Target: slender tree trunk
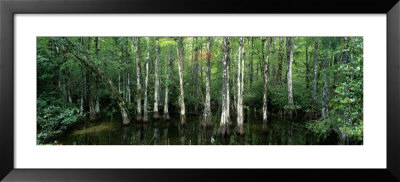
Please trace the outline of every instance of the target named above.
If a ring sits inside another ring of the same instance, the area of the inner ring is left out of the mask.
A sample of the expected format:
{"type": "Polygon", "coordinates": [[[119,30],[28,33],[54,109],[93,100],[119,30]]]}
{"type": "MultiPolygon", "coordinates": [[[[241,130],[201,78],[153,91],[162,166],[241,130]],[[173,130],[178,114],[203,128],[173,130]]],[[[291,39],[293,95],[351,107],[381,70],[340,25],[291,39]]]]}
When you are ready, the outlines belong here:
{"type": "Polygon", "coordinates": [[[149,65],[149,64],[150,44],[149,46],[150,42],[149,37],[146,37],[147,45],[146,63],[145,66],[145,89],[144,94],[143,117],[143,121],[146,122],[148,121],[148,117],[147,102],[148,100],[147,95],[148,89],[149,65]]]}
{"type": "Polygon", "coordinates": [[[166,76],[165,81],[165,86],[164,103],[164,112],[163,119],[165,120],[169,120],[170,118],[168,108],[168,95],[169,89],[168,91],[169,81],[169,76],[171,68],[172,56],[171,52],[168,57],[168,59],[166,59],[167,65],[165,67],[165,72],[166,76]]]}
{"type": "Polygon", "coordinates": [[[315,40],[314,43],[314,56],[313,73],[313,86],[312,84],[313,90],[313,96],[312,100],[315,105],[317,102],[317,79],[318,73],[317,75],[318,67],[318,40],[315,40]]]}
{"type": "MultiPolygon", "coordinates": [[[[348,64],[350,62],[349,59],[349,55],[347,53],[348,51],[345,51],[344,55],[343,53],[343,60],[344,64],[348,64]]],[[[346,37],[344,37],[344,41],[345,47],[346,50],[349,48],[348,43],[348,38],[346,37]]]]}
{"type": "Polygon", "coordinates": [[[253,59],[254,43],[254,37],[251,37],[251,48],[250,52],[249,67],[249,79],[250,89],[252,88],[253,78],[253,59]]]}
{"type": "Polygon", "coordinates": [[[325,70],[323,74],[324,86],[323,84],[322,95],[322,118],[326,118],[328,117],[329,107],[328,109],[329,97],[329,73],[326,71],[329,67],[329,60],[327,57],[327,55],[325,55],[323,63],[323,69],[325,70]]]}
{"type": "Polygon", "coordinates": [[[283,53],[283,49],[284,39],[281,37],[279,37],[279,43],[278,60],[278,64],[277,81],[278,85],[282,85],[282,72],[283,58],[284,54],[283,53]]]}
{"type": "MultiPolygon", "coordinates": [[[[349,43],[349,39],[348,37],[344,37],[345,52],[344,50],[343,55],[343,63],[346,64],[350,63],[350,57],[348,53],[349,48],[348,41],[349,43]]],[[[344,117],[345,122],[351,122],[350,119],[349,112],[350,108],[348,107],[345,112],[344,117]]],[[[345,77],[347,77],[347,73],[345,73],[345,77]]],[[[345,82],[347,82],[346,80],[345,82]]],[[[352,126],[352,123],[351,124],[352,126]]]]}
{"type": "MultiPolygon", "coordinates": [[[[130,83],[130,76],[129,71],[126,67],[125,71],[126,77],[126,83],[125,81],[126,87],[126,100],[129,105],[131,102],[131,93],[130,86],[131,88],[130,83]]],[[[126,55],[126,65],[129,65],[130,56],[129,53],[129,48],[128,50],[129,42],[127,38],[126,43],[126,49],[125,47],[126,55]]]]}
{"type": "MultiPolygon", "coordinates": [[[[195,37],[194,40],[194,75],[195,93],[195,97],[196,101],[197,101],[199,97],[199,79],[199,70],[198,57],[199,53],[198,55],[197,37],[195,37]]],[[[196,102],[194,108],[194,112],[197,113],[198,111],[198,107],[197,102],[196,102]]]]}
{"type": "Polygon", "coordinates": [[[172,68],[172,63],[174,59],[172,55],[172,52],[170,52],[170,53],[167,60],[167,66],[165,66],[166,78],[165,94],[164,107],[164,114],[163,116],[164,120],[169,120],[170,118],[168,107],[168,102],[169,102],[168,98],[169,90],[169,81],[170,71],[172,68]]]}
{"type": "Polygon", "coordinates": [[[270,47],[271,39],[273,38],[268,38],[268,40],[266,42],[266,57],[264,65],[264,85],[263,102],[263,123],[267,123],[268,115],[268,109],[267,105],[268,91],[269,77],[268,73],[270,53],[270,47]]]}
{"type": "Polygon", "coordinates": [[[237,84],[238,88],[237,105],[237,119],[238,129],[237,131],[239,135],[243,135],[244,134],[243,121],[243,98],[244,70],[244,57],[243,53],[244,53],[243,37],[240,37],[239,41],[238,56],[238,61],[237,84]]]}
{"type": "Polygon", "coordinates": [[[289,69],[290,55],[290,39],[288,36],[286,39],[286,73],[285,82],[287,82],[287,77],[289,69]]]}
{"type": "Polygon", "coordinates": [[[210,37],[207,37],[206,48],[206,58],[207,62],[206,75],[206,97],[204,107],[204,113],[202,125],[203,128],[211,128],[212,124],[211,119],[211,100],[210,95],[211,87],[210,89],[211,70],[211,66],[210,59],[211,61],[210,42],[210,37]]]}
{"type": "MultiPolygon", "coordinates": [[[[84,78],[85,80],[85,82],[82,82],[81,87],[81,91],[80,106],[80,115],[83,116],[84,112],[83,114],[84,110],[84,96],[85,92],[84,94],[85,91],[86,78],[83,72],[84,72],[84,68],[85,67],[81,66],[82,74],[82,78],[84,78]]],[[[83,47],[83,38],[80,38],[80,43],[83,47]]],[[[78,50],[78,54],[80,54],[79,48],[78,50]]]]}
{"type": "Polygon", "coordinates": [[[156,38],[156,52],[155,69],[155,82],[154,99],[153,117],[154,119],[158,119],[160,118],[158,110],[159,103],[158,105],[159,99],[159,78],[158,74],[159,66],[159,60],[160,48],[158,38],[156,38]]]}
{"type": "Polygon", "coordinates": [[[89,108],[90,120],[92,120],[92,121],[96,119],[95,104],[95,98],[94,91],[95,91],[93,87],[91,75],[91,73],[89,73],[88,78],[88,86],[89,90],[88,88],[89,95],[88,99],[89,103],[89,108]]]}
{"type": "MultiPolygon", "coordinates": [[[[95,106],[95,90],[93,87],[93,81],[91,72],[89,72],[89,68],[86,70],[88,70],[86,74],[87,82],[87,86],[88,98],[89,112],[90,120],[92,120],[92,121],[96,119],[95,106]]],[[[87,50],[89,56],[91,54],[90,47],[91,43],[91,39],[90,36],[88,39],[87,50]]]]}
{"type": "Polygon", "coordinates": [[[306,69],[305,76],[306,86],[306,90],[310,89],[309,88],[309,68],[308,53],[308,47],[306,44],[305,53],[305,58],[306,56],[305,60],[306,59],[305,63],[306,69]]]}
{"type": "Polygon", "coordinates": [[[178,69],[179,73],[180,89],[179,103],[180,105],[180,118],[181,124],[186,124],[185,106],[184,99],[184,92],[183,73],[183,64],[184,54],[183,47],[183,38],[178,38],[177,41],[178,44],[176,48],[178,59],[178,69]]]}
{"type": "Polygon", "coordinates": [[[223,61],[222,90],[222,108],[220,125],[218,130],[218,134],[219,136],[223,136],[230,135],[229,126],[228,126],[230,122],[229,119],[229,115],[228,94],[229,86],[228,81],[229,83],[228,76],[229,72],[228,71],[228,67],[229,43],[229,37],[224,37],[223,44],[223,61]]]}
{"type": "Polygon", "coordinates": [[[290,109],[290,115],[292,115],[292,111],[294,108],[293,98],[292,87],[292,72],[293,54],[293,49],[294,39],[292,36],[289,40],[289,55],[288,70],[287,75],[288,93],[288,105],[290,109]]]}
{"type": "Polygon", "coordinates": [[[69,70],[65,70],[66,79],[68,80],[64,81],[65,82],[67,94],[69,104],[70,103],[72,103],[72,100],[70,88],[71,88],[70,83],[71,85],[70,80],[70,74],[69,70]]]}
{"type": "Polygon", "coordinates": [[[81,91],[80,104],[80,115],[83,116],[84,108],[83,109],[84,100],[83,99],[84,95],[84,91],[83,84],[82,85],[81,91]]]}
{"type": "MultiPolygon", "coordinates": [[[[95,113],[98,114],[100,113],[100,106],[99,95],[96,91],[96,98],[95,113]]],[[[97,36],[95,39],[95,47],[96,45],[95,49],[96,49],[95,51],[97,59],[99,59],[99,50],[98,43],[99,39],[97,36]]],[[[95,83],[96,81],[96,83],[95,87],[97,91],[98,91],[99,90],[98,79],[97,77],[95,83]]]]}
{"type": "MultiPolygon", "coordinates": [[[[226,107],[227,105],[226,115],[227,115],[229,119],[230,117],[230,61],[231,63],[230,58],[232,56],[229,56],[230,52],[230,48],[228,46],[228,53],[226,61],[226,73],[227,71],[226,77],[227,75],[226,80],[227,80],[226,85],[227,90],[226,91],[226,107]]],[[[228,120],[229,124],[231,124],[230,119],[228,120]]]]}
{"type": "Polygon", "coordinates": [[[142,120],[141,100],[142,91],[141,90],[141,75],[140,58],[140,49],[139,51],[140,43],[140,39],[138,36],[136,39],[136,47],[135,45],[136,53],[136,69],[137,93],[137,113],[136,120],[138,121],[142,120]]]}
{"type": "MultiPolygon", "coordinates": [[[[91,72],[89,72],[89,68],[86,70],[88,70],[86,74],[86,78],[87,84],[86,84],[88,89],[87,90],[88,96],[87,101],[88,99],[89,112],[90,120],[92,121],[96,119],[95,106],[95,93],[96,91],[94,87],[93,89],[93,81],[91,72]]],[[[90,36],[88,39],[87,50],[89,56],[91,54],[90,47],[91,43],[91,39],[90,36]]]]}

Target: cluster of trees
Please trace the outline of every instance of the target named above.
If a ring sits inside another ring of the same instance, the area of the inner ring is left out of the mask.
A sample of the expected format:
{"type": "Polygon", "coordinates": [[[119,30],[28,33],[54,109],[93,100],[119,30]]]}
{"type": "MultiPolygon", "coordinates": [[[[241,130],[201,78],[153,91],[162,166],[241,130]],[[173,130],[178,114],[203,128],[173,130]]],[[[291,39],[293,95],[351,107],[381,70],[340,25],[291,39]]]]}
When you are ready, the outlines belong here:
{"type": "Polygon", "coordinates": [[[325,137],[332,130],[362,142],[362,116],[363,84],[362,80],[363,42],[362,37],[39,37],[37,49],[38,73],[38,123],[39,131],[47,131],[46,137],[66,125],[63,118],[53,119],[60,111],[48,110],[50,106],[62,108],[67,111],[79,113],[82,117],[88,114],[90,119],[95,120],[98,116],[110,114],[118,109],[121,114],[123,124],[129,124],[133,120],[144,122],[149,121],[149,110],[154,120],[170,118],[170,113],[179,113],[181,124],[186,124],[186,114],[198,114],[202,116],[201,126],[205,128],[218,127],[218,135],[223,136],[230,134],[229,128],[232,124],[236,125],[238,134],[243,134],[244,111],[261,112],[264,124],[268,122],[268,115],[296,117],[302,115],[311,121],[306,126],[325,137]]]}

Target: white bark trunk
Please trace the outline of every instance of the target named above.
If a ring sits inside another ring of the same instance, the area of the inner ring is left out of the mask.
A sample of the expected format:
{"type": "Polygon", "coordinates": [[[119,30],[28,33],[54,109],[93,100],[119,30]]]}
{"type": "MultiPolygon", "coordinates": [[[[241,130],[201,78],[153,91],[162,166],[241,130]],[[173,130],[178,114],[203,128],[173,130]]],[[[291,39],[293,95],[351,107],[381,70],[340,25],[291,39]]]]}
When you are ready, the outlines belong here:
{"type": "Polygon", "coordinates": [[[229,119],[229,115],[228,109],[229,111],[228,101],[227,97],[229,86],[227,82],[229,82],[228,77],[229,72],[228,71],[228,65],[227,65],[229,46],[229,37],[224,37],[223,46],[223,68],[222,87],[222,106],[221,119],[218,134],[221,136],[229,135],[228,129],[229,119]]]}
{"type": "Polygon", "coordinates": [[[163,117],[165,120],[169,120],[170,119],[168,107],[169,97],[168,99],[169,89],[169,76],[171,68],[171,65],[173,60],[172,53],[170,53],[168,58],[170,59],[168,60],[167,61],[167,65],[165,67],[166,77],[166,81],[167,83],[165,88],[165,92],[164,109],[164,113],[163,117]]]}
{"type": "Polygon", "coordinates": [[[177,53],[178,57],[178,67],[179,75],[180,93],[179,99],[180,107],[180,112],[181,124],[185,124],[186,123],[185,110],[184,95],[183,76],[183,38],[179,38],[177,47],[176,48],[177,53]]]}
{"type": "Polygon", "coordinates": [[[169,119],[169,115],[168,104],[168,94],[169,90],[168,89],[168,85],[166,85],[165,89],[165,93],[164,108],[164,119],[169,119]]]}
{"type": "MultiPolygon", "coordinates": [[[[126,100],[130,105],[131,101],[131,97],[130,82],[130,77],[129,70],[127,69],[125,69],[126,73],[125,72],[126,76],[126,100]]],[[[129,52],[128,45],[129,43],[127,39],[126,42],[126,65],[129,65],[129,52]]]]}
{"type": "Polygon", "coordinates": [[[204,116],[202,126],[205,127],[210,127],[211,125],[211,112],[210,93],[210,74],[211,68],[210,61],[211,57],[210,48],[210,39],[208,36],[206,45],[207,53],[206,52],[207,59],[206,78],[206,96],[204,108],[204,116]]]}
{"type": "Polygon", "coordinates": [[[100,109],[99,96],[96,96],[96,100],[95,111],[96,113],[100,113],[100,109]]]}
{"type": "Polygon", "coordinates": [[[140,39],[138,36],[136,39],[136,72],[137,90],[137,116],[136,118],[139,122],[142,118],[141,105],[141,77],[140,60],[139,48],[140,44],[140,39]]]}
{"type": "Polygon", "coordinates": [[[323,81],[324,79],[322,94],[322,113],[322,118],[326,118],[328,117],[329,107],[328,109],[329,97],[329,74],[326,70],[328,69],[329,65],[329,61],[326,55],[325,55],[323,63],[323,69],[325,69],[325,71],[323,75],[323,81]]]}
{"type": "Polygon", "coordinates": [[[143,113],[143,121],[146,122],[148,121],[148,117],[147,102],[147,94],[148,88],[149,66],[149,54],[150,54],[149,37],[146,37],[147,43],[147,52],[146,57],[145,74],[145,84],[144,99],[144,103],[143,108],[144,106],[143,113]]]}
{"type": "Polygon", "coordinates": [[[153,114],[153,118],[155,119],[159,119],[158,105],[159,97],[159,80],[158,75],[159,59],[159,55],[160,49],[159,45],[158,38],[156,38],[156,51],[155,49],[156,53],[155,68],[155,80],[154,97],[154,101],[153,114]]]}
{"type": "Polygon", "coordinates": [[[313,95],[312,100],[315,105],[317,102],[317,98],[316,94],[317,92],[317,76],[318,66],[317,68],[318,64],[318,40],[315,40],[314,45],[314,57],[313,74],[313,83],[312,87],[313,91],[313,95]]]}
{"type": "Polygon", "coordinates": [[[244,77],[244,55],[243,57],[244,50],[243,41],[243,37],[240,37],[239,43],[238,54],[238,62],[237,83],[238,88],[237,102],[237,119],[238,129],[238,133],[242,135],[244,133],[243,126],[243,87],[244,81],[243,83],[244,77]]]}
{"type": "Polygon", "coordinates": [[[83,115],[83,110],[84,112],[83,107],[83,89],[81,93],[80,104],[80,115],[83,115]]]}
{"type": "Polygon", "coordinates": [[[294,39],[292,36],[290,39],[289,51],[290,49],[290,57],[288,67],[287,79],[288,85],[288,104],[291,110],[292,109],[293,109],[294,104],[293,101],[292,84],[292,72],[293,54],[293,49],[294,39]]]}
{"type": "Polygon", "coordinates": [[[273,38],[268,38],[266,41],[266,57],[264,65],[264,70],[263,74],[264,78],[264,85],[263,102],[263,122],[266,123],[267,123],[268,117],[268,109],[267,105],[268,91],[269,77],[268,70],[269,66],[270,48],[271,44],[270,46],[271,41],[269,40],[273,38]]]}

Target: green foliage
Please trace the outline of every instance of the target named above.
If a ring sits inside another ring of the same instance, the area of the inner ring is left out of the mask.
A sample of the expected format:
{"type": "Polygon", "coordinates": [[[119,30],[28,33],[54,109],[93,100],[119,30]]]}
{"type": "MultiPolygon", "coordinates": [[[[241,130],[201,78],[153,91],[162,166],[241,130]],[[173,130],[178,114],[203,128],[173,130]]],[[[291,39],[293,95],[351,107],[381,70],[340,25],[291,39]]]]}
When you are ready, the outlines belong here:
{"type": "Polygon", "coordinates": [[[306,123],[306,127],[312,131],[317,137],[317,138],[320,142],[324,140],[328,137],[330,133],[328,132],[333,128],[332,124],[328,118],[327,120],[323,120],[311,121],[306,123]]]}
{"type": "Polygon", "coordinates": [[[46,143],[49,138],[62,134],[65,131],[71,126],[78,121],[79,117],[79,109],[75,107],[66,106],[62,107],[60,106],[48,105],[47,102],[41,99],[38,99],[37,102],[38,109],[37,116],[38,132],[37,136],[37,140],[38,144],[46,143]]]}
{"type": "Polygon", "coordinates": [[[336,96],[332,100],[330,104],[333,109],[330,113],[336,118],[337,118],[336,122],[340,125],[340,131],[348,133],[353,140],[362,141],[363,139],[363,83],[362,62],[359,58],[346,65],[341,66],[338,71],[346,73],[344,80],[335,90],[336,96]]]}

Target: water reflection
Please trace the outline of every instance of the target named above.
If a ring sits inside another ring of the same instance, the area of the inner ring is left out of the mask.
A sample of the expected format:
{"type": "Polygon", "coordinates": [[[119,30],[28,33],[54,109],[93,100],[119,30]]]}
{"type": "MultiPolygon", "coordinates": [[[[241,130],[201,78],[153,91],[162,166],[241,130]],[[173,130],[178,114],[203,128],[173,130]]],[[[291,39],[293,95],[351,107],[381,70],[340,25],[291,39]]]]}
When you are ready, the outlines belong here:
{"type": "MultiPolygon", "coordinates": [[[[173,117],[168,121],[161,120],[155,121],[150,121],[147,123],[133,123],[127,126],[123,126],[116,117],[107,118],[101,121],[94,122],[84,122],[62,138],[58,138],[58,142],[67,145],[160,145],[251,145],[302,145],[317,144],[312,133],[305,129],[302,124],[298,122],[294,123],[277,118],[269,118],[268,123],[263,123],[261,118],[254,117],[251,111],[250,114],[246,114],[245,118],[244,128],[245,132],[244,136],[239,136],[232,132],[230,137],[221,138],[216,136],[218,125],[214,125],[214,129],[201,129],[200,124],[201,118],[197,116],[191,116],[187,117],[187,124],[183,126],[179,124],[179,117],[173,117]]],[[[232,125],[232,131],[235,131],[235,125],[232,125]]]]}

